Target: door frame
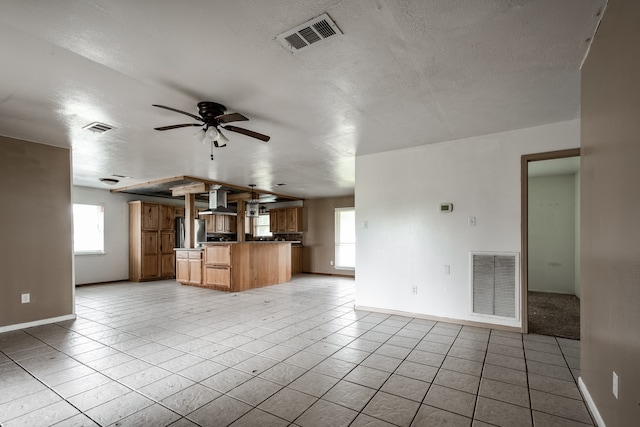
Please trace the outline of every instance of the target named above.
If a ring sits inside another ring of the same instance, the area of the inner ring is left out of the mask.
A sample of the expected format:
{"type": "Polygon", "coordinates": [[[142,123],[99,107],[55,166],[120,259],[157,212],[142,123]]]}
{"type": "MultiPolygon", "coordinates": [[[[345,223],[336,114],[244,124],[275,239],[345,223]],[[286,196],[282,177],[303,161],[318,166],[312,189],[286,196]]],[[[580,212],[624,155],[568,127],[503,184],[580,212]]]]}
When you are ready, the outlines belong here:
{"type": "Polygon", "coordinates": [[[522,333],[528,334],[528,309],[527,305],[528,289],[528,166],[529,162],[548,160],[580,156],[580,148],[530,154],[521,155],[521,254],[521,305],[522,327],[522,333]]]}

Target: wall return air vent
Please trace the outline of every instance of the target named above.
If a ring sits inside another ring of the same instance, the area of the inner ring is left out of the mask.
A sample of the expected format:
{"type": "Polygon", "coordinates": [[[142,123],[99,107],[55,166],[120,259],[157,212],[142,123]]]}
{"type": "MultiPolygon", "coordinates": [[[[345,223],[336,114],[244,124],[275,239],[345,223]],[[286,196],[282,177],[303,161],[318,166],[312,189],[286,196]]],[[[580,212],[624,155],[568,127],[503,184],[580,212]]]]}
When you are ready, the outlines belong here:
{"type": "Polygon", "coordinates": [[[325,13],[290,30],[277,36],[276,39],[284,48],[293,53],[297,53],[305,50],[310,47],[322,44],[329,40],[337,37],[343,34],[332,19],[325,13]]]}

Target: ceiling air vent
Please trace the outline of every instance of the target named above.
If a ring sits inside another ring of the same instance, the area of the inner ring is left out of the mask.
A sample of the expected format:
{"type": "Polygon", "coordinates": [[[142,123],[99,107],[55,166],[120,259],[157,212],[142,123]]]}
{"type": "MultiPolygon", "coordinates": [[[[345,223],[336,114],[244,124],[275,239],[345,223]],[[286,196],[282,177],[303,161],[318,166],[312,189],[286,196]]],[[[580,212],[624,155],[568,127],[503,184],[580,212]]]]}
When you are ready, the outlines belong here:
{"type": "Polygon", "coordinates": [[[95,133],[99,133],[101,134],[109,131],[115,129],[115,127],[104,123],[96,122],[94,122],[88,125],[87,125],[82,128],[83,129],[91,131],[95,133]]]}
{"type": "Polygon", "coordinates": [[[342,34],[342,33],[333,20],[325,13],[325,14],[306,22],[280,35],[276,38],[283,47],[293,53],[297,53],[300,51],[310,47],[319,45],[342,34]]]}

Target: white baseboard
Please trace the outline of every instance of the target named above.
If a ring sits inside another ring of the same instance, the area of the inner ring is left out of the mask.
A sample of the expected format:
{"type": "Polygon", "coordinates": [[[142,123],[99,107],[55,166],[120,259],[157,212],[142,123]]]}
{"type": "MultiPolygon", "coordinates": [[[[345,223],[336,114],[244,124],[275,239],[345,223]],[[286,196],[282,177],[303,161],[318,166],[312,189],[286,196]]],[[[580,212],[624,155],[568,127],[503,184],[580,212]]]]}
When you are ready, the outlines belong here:
{"type": "Polygon", "coordinates": [[[589,392],[581,377],[578,377],[578,385],[590,412],[596,423],[597,427],[606,427],[606,426],[589,392]]]}
{"type": "Polygon", "coordinates": [[[520,327],[475,321],[442,317],[402,311],[365,306],[354,305],[354,309],[392,315],[397,315],[407,317],[411,317],[440,322],[443,322],[457,324],[465,326],[470,326],[507,331],[520,333],[523,331],[520,327]]]}
{"type": "Polygon", "coordinates": [[[69,320],[73,320],[77,318],[75,314],[70,314],[68,315],[60,316],[52,318],[48,318],[35,321],[17,324],[5,326],[0,327],[0,333],[1,333],[43,325],[48,324],[69,320]]]}

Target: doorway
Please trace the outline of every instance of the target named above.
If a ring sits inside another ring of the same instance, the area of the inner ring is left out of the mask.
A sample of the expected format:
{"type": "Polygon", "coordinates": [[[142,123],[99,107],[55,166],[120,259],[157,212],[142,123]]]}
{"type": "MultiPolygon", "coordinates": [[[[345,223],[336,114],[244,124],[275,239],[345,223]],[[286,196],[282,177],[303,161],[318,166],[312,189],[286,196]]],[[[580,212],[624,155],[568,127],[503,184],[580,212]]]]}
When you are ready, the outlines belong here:
{"type": "Polygon", "coordinates": [[[579,339],[580,326],[579,313],[580,278],[579,273],[579,149],[523,155],[521,162],[522,204],[522,307],[523,333],[533,333],[579,339]]]}

